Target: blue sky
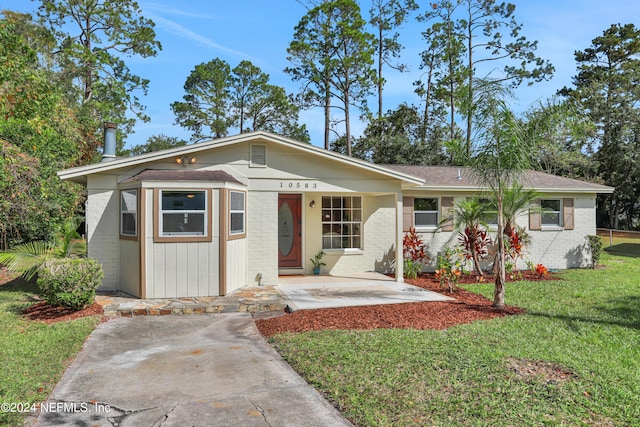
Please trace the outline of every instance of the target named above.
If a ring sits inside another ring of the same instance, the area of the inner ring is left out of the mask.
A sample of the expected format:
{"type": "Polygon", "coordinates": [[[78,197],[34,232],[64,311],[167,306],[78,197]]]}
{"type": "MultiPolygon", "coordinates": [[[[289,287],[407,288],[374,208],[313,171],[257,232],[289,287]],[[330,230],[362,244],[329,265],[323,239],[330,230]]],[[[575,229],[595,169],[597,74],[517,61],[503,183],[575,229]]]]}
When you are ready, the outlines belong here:
{"type": "MultiPolygon", "coordinates": [[[[155,58],[129,58],[128,63],[133,72],[151,80],[148,96],[141,98],[152,121],[136,125],[134,134],[129,136],[127,142],[129,146],[145,143],[149,136],[160,133],[189,140],[190,133],[176,125],[170,107],[171,103],[182,99],[185,79],[196,65],[218,57],[226,61],[233,67],[243,60],[249,60],[271,76],[271,83],[282,86],[289,92],[296,92],[300,86],[281,70],[289,65],[286,50],[292,38],[294,27],[306,12],[305,8],[295,0],[184,0],[180,2],[171,0],[138,1],[144,15],[156,22],[156,34],[164,48],[155,58]]],[[[518,102],[513,105],[514,110],[520,111],[553,95],[557,89],[569,85],[576,70],[574,52],[589,47],[592,40],[614,23],[640,25],[640,3],[636,0],[512,0],[516,5],[515,18],[523,24],[522,34],[530,40],[538,40],[538,55],[551,61],[557,70],[552,80],[529,86],[524,85],[515,92],[518,102]]],[[[392,109],[402,102],[418,104],[412,84],[420,75],[418,54],[424,49],[420,32],[425,26],[412,19],[401,30],[401,42],[405,46],[401,60],[411,66],[408,74],[386,71],[385,110],[392,109]]],[[[307,125],[314,145],[323,146],[323,121],[320,109],[301,112],[301,122],[307,125]]],[[[0,8],[25,12],[35,12],[38,3],[24,0],[3,0],[0,8]]],[[[363,124],[354,123],[352,133],[357,136],[363,131],[363,124]]],[[[364,16],[368,11],[368,0],[360,0],[364,16]]],[[[423,10],[429,1],[417,0],[423,10]]]]}

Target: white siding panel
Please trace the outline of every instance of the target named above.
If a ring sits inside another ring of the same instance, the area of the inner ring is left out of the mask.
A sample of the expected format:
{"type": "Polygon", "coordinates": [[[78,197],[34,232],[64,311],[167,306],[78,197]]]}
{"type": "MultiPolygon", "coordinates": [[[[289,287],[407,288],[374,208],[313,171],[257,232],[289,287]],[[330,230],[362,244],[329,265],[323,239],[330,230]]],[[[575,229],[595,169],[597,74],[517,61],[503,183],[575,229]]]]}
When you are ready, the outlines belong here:
{"type": "Polygon", "coordinates": [[[217,290],[211,289],[211,284],[210,277],[212,273],[210,266],[212,259],[208,256],[210,255],[209,246],[193,246],[194,253],[189,255],[189,258],[196,260],[198,267],[197,269],[190,272],[190,280],[193,280],[197,285],[197,294],[200,296],[208,296],[217,294],[217,290]]]}
{"type": "Polygon", "coordinates": [[[226,292],[230,293],[246,285],[254,285],[258,283],[247,281],[247,239],[238,239],[227,241],[226,279],[226,292]]]}
{"type": "Polygon", "coordinates": [[[180,256],[179,262],[183,263],[186,269],[183,273],[186,284],[187,291],[186,295],[195,296],[207,295],[202,293],[201,294],[198,271],[202,269],[207,269],[207,265],[200,265],[198,254],[201,248],[199,246],[188,243],[184,243],[184,248],[180,248],[179,254],[180,256]],[[194,269],[188,267],[192,264],[198,267],[194,269]]]}
{"type": "Polygon", "coordinates": [[[217,296],[219,292],[218,261],[219,246],[217,208],[217,192],[214,191],[214,201],[213,235],[212,242],[181,242],[173,243],[169,242],[157,243],[153,242],[153,223],[156,219],[153,215],[152,189],[147,192],[147,227],[146,231],[147,263],[147,278],[146,289],[148,298],[167,298],[209,296],[217,296]]]}
{"type": "Polygon", "coordinates": [[[152,276],[153,284],[149,287],[149,298],[168,298],[206,296],[218,296],[217,259],[217,251],[214,251],[212,243],[206,242],[185,242],[183,243],[158,243],[153,245],[153,272],[152,276]]]}
{"type": "Polygon", "coordinates": [[[140,275],[140,260],[139,243],[136,241],[123,239],[119,241],[120,245],[120,258],[119,266],[120,270],[119,277],[119,290],[133,296],[140,297],[139,287],[140,275]]]}

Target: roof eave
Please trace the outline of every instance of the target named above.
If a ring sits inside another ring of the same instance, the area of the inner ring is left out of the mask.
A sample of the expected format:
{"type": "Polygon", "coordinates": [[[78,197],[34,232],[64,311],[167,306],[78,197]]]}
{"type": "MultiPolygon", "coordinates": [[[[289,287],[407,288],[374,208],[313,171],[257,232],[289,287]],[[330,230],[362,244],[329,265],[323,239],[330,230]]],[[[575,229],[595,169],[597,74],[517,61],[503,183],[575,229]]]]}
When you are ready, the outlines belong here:
{"type": "MultiPolygon", "coordinates": [[[[611,194],[615,189],[611,187],[599,188],[543,188],[539,187],[534,189],[539,193],[568,193],[591,194],[611,194]]],[[[455,192],[467,192],[490,191],[490,188],[485,186],[448,186],[424,184],[413,189],[419,190],[442,191],[455,192]]]]}

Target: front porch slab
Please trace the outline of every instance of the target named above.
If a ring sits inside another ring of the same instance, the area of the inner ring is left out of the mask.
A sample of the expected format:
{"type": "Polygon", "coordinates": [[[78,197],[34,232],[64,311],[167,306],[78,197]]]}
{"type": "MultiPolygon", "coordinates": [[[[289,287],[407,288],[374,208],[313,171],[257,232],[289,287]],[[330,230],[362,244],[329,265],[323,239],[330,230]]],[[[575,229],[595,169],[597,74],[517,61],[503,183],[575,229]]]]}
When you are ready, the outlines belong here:
{"type": "Polygon", "coordinates": [[[297,277],[280,277],[278,288],[283,295],[289,311],[293,311],[307,309],[334,308],[354,306],[392,304],[416,302],[443,301],[452,301],[452,298],[411,285],[396,282],[383,275],[364,277],[313,276],[297,277]]]}

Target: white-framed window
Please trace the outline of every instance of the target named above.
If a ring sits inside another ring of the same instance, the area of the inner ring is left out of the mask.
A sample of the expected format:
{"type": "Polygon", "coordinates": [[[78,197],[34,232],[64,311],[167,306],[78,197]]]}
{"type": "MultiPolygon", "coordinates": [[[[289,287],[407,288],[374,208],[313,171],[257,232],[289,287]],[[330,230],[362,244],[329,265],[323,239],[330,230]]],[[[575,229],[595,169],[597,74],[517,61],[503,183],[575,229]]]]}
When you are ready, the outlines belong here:
{"type": "Polygon", "coordinates": [[[414,224],[416,228],[437,228],[439,220],[439,207],[438,198],[420,198],[416,197],[414,200],[414,224]]]}
{"type": "Polygon", "coordinates": [[[121,196],[120,201],[120,236],[137,237],[138,220],[137,216],[138,196],[137,188],[130,190],[122,190],[120,193],[121,196]]]}
{"type": "Polygon", "coordinates": [[[498,213],[494,203],[493,203],[491,199],[485,198],[478,199],[480,204],[484,207],[485,215],[484,220],[489,227],[493,228],[497,227],[498,223],[498,213]]]}
{"type": "Polygon", "coordinates": [[[562,226],[562,201],[559,199],[541,199],[540,204],[542,210],[541,217],[541,226],[555,226],[557,227],[562,226]]]}
{"type": "Polygon", "coordinates": [[[159,233],[160,236],[208,236],[208,231],[207,192],[204,190],[160,190],[159,233]]]}
{"type": "Polygon", "coordinates": [[[362,196],[322,196],[322,249],[362,249],[362,196]]]}
{"type": "Polygon", "coordinates": [[[229,231],[231,235],[245,234],[245,193],[237,191],[230,191],[230,215],[229,219],[230,227],[229,231]]]}

